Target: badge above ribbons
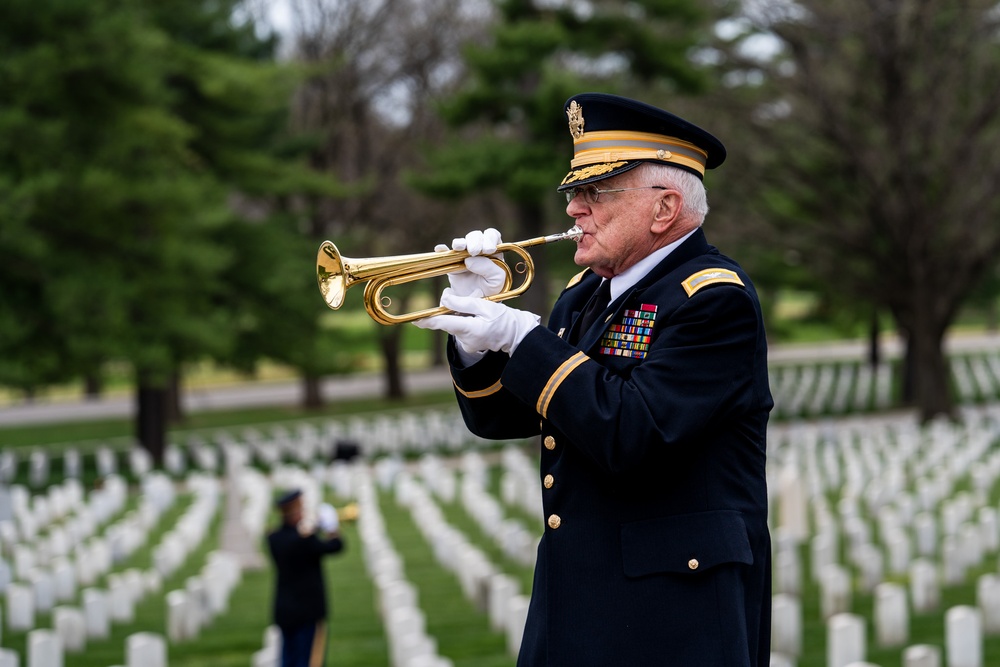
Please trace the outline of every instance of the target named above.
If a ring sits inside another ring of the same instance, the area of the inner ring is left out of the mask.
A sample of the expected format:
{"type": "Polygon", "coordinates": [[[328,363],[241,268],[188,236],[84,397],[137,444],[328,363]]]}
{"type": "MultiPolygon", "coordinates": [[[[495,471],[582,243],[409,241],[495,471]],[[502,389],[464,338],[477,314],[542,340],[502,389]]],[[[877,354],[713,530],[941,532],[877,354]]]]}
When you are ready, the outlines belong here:
{"type": "Polygon", "coordinates": [[[599,354],[611,356],[618,356],[641,359],[646,357],[651,340],[657,309],[656,304],[641,304],[637,310],[626,309],[621,319],[610,325],[601,337],[597,350],[599,354]]]}

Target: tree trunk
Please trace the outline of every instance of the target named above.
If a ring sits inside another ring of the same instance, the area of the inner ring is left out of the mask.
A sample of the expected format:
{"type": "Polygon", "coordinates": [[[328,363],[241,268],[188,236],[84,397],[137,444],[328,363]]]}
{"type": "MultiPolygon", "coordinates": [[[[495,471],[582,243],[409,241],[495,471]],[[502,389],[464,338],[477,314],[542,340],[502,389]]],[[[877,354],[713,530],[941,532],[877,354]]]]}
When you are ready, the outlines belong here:
{"type": "Polygon", "coordinates": [[[954,405],[951,397],[949,365],[943,349],[943,335],[930,330],[922,330],[918,328],[909,331],[906,342],[905,363],[903,376],[904,390],[904,399],[918,409],[921,421],[926,422],[940,416],[953,417],[954,405]]]}
{"type": "Polygon", "coordinates": [[[148,451],[156,467],[162,467],[166,441],[166,432],[168,409],[168,389],[163,386],[155,386],[140,375],[137,391],[137,411],[136,432],[137,438],[142,447],[148,451]]]}
{"type": "Polygon", "coordinates": [[[324,403],[322,394],[321,383],[321,378],[310,374],[305,374],[302,379],[303,393],[303,408],[307,410],[316,410],[322,408],[324,403]]]}
{"type": "Polygon", "coordinates": [[[446,352],[447,339],[448,334],[438,330],[428,330],[431,334],[431,358],[430,365],[435,368],[445,367],[447,363],[446,352]]]}
{"type": "Polygon", "coordinates": [[[400,399],[405,397],[405,392],[402,381],[401,352],[401,346],[403,327],[398,326],[380,327],[379,343],[382,350],[385,370],[385,397],[392,399],[400,399]]]}
{"type": "Polygon", "coordinates": [[[182,404],[182,386],[181,375],[179,371],[175,371],[171,375],[166,398],[168,424],[178,424],[184,420],[184,414],[182,404]]]}
{"type": "Polygon", "coordinates": [[[99,399],[102,393],[103,387],[102,379],[98,373],[95,372],[86,374],[84,378],[84,396],[86,400],[95,400],[99,399]]]}
{"type": "Polygon", "coordinates": [[[873,308],[870,322],[869,335],[869,364],[873,369],[877,368],[881,360],[881,354],[879,342],[880,328],[879,323],[878,310],[873,308]]]}

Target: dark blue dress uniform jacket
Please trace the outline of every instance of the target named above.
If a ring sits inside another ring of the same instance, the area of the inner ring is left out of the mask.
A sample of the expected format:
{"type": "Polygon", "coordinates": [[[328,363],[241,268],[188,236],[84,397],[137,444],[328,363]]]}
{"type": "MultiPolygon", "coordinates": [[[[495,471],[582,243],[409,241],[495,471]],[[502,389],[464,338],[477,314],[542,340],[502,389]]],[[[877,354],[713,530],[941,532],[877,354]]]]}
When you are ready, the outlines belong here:
{"type": "Polygon", "coordinates": [[[294,630],[326,618],[327,614],[326,590],[322,570],[322,559],[324,555],[336,553],[342,550],[344,545],[340,538],[321,539],[315,534],[301,535],[295,526],[285,524],[267,536],[270,553],[275,563],[277,578],[276,591],[273,603],[273,616],[275,624],[284,631],[294,630]]]}
{"type": "Polygon", "coordinates": [[[759,301],[749,278],[735,262],[717,252],[699,229],[628,292],[620,296],[574,346],[568,342],[575,320],[601,279],[590,272],[564,290],[555,305],[547,327],[537,327],[522,341],[513,356],[492,352],[467,369],[460,366],[451,341],[449,353],[460,406],[469,429],[482,437],[504,439],[541,435],[540,473],[545,530],[538,549],[530,607],[518,667],[716,667],[767,666],[769,662],[771,586],[765,467],[766,423],[773,404],[768,385],[765,333],[759,301]],[[637,313],[651,321],[649,340],[607,343],[605,334],[616,329],[627,332],[637,313]]]}

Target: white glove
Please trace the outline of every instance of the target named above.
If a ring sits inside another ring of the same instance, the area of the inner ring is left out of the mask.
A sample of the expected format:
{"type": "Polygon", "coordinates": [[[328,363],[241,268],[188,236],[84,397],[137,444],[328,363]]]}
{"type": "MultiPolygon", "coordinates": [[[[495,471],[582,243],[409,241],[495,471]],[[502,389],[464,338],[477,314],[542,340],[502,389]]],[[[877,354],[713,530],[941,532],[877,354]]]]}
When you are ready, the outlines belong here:
{"type": "Polygon", "coordinates": [[[500,351],[512,354],[524,337],[540,323],[540,317],[530,312],[514,309],[503,304],[485,300],[481,292],[467,296],[454,294],[448,287],[442,294],[441,305],[458,313],[466,314],[472,317],[457,314],[439,315],[415,321],[415,325],[421,328],[443,330],[454,336],[459,347],[466,352],[473,353],[487,350],[500,351]]]}
{"type": "Polygon", "coordinates": [[[339,528],[339,517],[335,508],[331,505],[327,503],[323,503],[318,507],[317,516],[317,524],[322,530],[328,533],[335,533],[339,528]]]}
{"type": "Polygon", "coordinates": [[[491,255],[497,253],[497,247],[501,241],[501,235],[499,231],[493,228],[489,228],[483,231],[475,230],[469,233],[463,238],[454,238],[452,244],[452,249],[457,250],[466,250],[471,256],[486,255],[491,255]]]}
{"type": "MultiPolygon", "coordinates": [[[[466,250],[471,256],[464,261],[468,270],[448,273],[449,283],[453,293],[464,296],[470,296],[478,289],[483,295],[490,296],[500,293],[504,287],[508,273],[486,256],[497,255],[497,246],[501,240],[500,232],[492,228],[482,231],[472,231],[463,238],[455,238],[452,243],[452,250],[466,250]]],[[[434,247],[437,252],[448,250],[446,245],[440,244],[434,247]]]]}

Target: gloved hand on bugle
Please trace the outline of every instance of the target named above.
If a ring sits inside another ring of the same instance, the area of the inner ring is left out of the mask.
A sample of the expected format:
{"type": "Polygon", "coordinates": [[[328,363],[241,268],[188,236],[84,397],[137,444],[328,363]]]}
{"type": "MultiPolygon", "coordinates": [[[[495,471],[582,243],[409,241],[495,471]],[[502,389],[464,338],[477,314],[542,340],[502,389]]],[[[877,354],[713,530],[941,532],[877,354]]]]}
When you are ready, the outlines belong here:
{"type": "MultiPolygon", "coordinates": [[[[501,292],[504,286],[507,276],[506,272],[488,257],[497,254],[497,247],[501,241],[500,232],[492,227],[483,231],[475,230],[462,237],[453,239],[451,250],[466,250],[471,256],[464,261],[468,270],[449,273],[448,278],[451,290],[455,295],[470,296],[476,291],[485,296],[492,296],[501,292]]],[[[439,252],[449,250],[445,244],[438,244],[434,250],[439,252]]]]}
{"type": "Polygon", "coordinates": [[[445,331],[454,336],[461,351],[474,354],[489,350],[512,354],[526,335],[540,323],[540,317],[530,312],[514,309],[503,304],[485,300],[480,290],[468,296],[455,294],[449,287],[442,292],[441,305],[458,314],[439,315],[415,321],[415,325],[421,328],[445,331]]]}

